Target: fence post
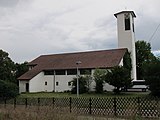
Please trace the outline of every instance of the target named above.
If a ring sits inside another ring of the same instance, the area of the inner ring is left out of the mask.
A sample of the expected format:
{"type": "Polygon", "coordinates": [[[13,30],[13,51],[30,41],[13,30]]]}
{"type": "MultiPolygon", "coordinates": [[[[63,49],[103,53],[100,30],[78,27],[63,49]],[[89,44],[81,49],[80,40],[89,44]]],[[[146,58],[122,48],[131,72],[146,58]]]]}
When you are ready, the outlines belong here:
{"type": "Polygon", "coordinates": [[[27,108],[28,100],[29,99],[25,98],[25,108],[27,108]]]}
{"type": "Polygon", "coordinates": [[[157,96],[157,105],[158,103],[157,107],[159,108],[157,108],[158,112],[158,118],[160,118],[160,100],[157,96]]]}
{"type": "Polygon", "coordinates": [[[69,100],[70,112],[71,114],[72,110],[71,112],[72,106],[72,100],[70,96],[69,100]]]}
{"type": "Polygon", "coordinates": [[[14,110],[16,107],[16,98],[14,98],[14,110]]]}
{"type": "Polygon", "coordinates": [[[115,96],[113,100],[114,106],[114,115],[117,116],[117,106],[116,102],[116,98],[115,96]]]}
{"type": "Polygon", "coordinates": [[[4,102],[4,103],[6,109],[6,105],[7,101],[5,97],[4,102]]]}
{"type": "Polygon", "coordinates": [[[140,104],[140,97],[137,97],[138,109],[138,115],[140,116],[141,115],[140,104]]]}
{"type": "Polygon", "coordinates": [[[38,109],[39,111],[40,103],[40,98],[38,98],[38,109]]]}
{"type": "Polygon", "coordinates": [[[89,114],[92,114],[92,110],[91,112],[92,106],[92,101],[90,97],[89,102],[89,114]]]}
{"type": "Polygon", "coordinates": [[[54,96],[52,99],[52,108],[54,108],[55,100],[54,96]]]}

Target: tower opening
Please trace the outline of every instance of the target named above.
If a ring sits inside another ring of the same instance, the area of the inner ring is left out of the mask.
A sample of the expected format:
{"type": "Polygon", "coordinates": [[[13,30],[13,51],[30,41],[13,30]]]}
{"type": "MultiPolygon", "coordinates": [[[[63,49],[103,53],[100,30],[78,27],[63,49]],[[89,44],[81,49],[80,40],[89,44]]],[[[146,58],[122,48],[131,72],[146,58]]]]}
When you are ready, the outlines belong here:
{"type": "Polygon", "coordinates": [[[124,20],[125,24],[125,30],[130,30],[130,15],[128,14],[124,14],[125,20],[124,18],[125,22],[124,20]]]}

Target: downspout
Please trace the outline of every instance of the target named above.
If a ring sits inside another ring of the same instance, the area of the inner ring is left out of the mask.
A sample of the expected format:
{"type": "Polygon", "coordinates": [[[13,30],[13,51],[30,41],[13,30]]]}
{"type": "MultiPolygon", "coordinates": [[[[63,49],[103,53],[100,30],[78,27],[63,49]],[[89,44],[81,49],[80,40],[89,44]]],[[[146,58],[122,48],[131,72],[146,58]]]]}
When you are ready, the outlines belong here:
{"type": "Polygon", "coordinates": [[[55,70],[53,70],[53,91],[54,93],[56,89],[55,88],[55,70]]]}

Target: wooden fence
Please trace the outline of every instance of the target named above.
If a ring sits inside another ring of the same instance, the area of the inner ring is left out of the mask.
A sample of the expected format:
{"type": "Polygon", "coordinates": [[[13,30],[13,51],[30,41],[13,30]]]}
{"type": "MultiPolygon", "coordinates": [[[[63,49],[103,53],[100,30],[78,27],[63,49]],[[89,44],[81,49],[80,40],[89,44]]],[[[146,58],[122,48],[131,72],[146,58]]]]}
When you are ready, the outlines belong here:
{"type": "Polygon", "coordinates": [[[86,115],[91,115],[110,116],[118,116],[123,117],[138,116],[152,118],[160,118],[160,99],[158,98],[135,97],[118,97],[98,98],[79,98],[70,97],[66,98],[18,98],[7,100],[1,100],[0,103],[0,110],[3,106],[4,110],[8,105],[13,106],[14,110],[18,107],[23,107],[26,109],[28,109],[32,107],[37,107],[37,109],[42,109],[46,106],[51,108],[55,110],[55,111],[59,111],[67,113],[73,113],[81,115],[81,114],[86,115]]]}

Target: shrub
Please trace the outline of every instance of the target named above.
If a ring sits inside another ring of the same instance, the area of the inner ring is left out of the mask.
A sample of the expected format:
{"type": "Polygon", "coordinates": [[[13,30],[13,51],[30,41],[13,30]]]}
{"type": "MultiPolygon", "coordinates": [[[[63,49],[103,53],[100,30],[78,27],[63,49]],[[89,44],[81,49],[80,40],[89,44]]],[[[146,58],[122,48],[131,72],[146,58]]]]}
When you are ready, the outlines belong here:
{"type": "Polygon", "coordinates": [[[103,93],[103,85],[105,80],[105,76],[107,72],[105,69],[96,69],[94,73],[94,79],[96,83],[95,89],[96,93],[103,93]]]}
{"type": "Polygon", "coordinates": [[[7,99],[15,97],[19,94],[19,90],[17,85],[13,83],[1,80],[0,81],[0,98],[3,99],[7,99]]]}
{"type": "MultiPolygon", "coordinates": [[[[80,76],[78,79],[79,81],[79,92],[80,94],[88,92],[89,88],[88,90],[87,81],[88,80],[87,77],[80,76]]],[[[72,87],[73,87],[71,91],[72,94],[76,94],[77,92],[77,78],[74,78],[72,82],[73,82],[72,87]]]]}
{"type": "Polygon", "coordinates": [[[153,63],[147,64],[145,70],[146,77],[145,75],[146,84],[149,85],[149,90],[150,90],[152,95],[155,96],[156,96],[160,97],[160,61],[156,61],[153,63]]]}

